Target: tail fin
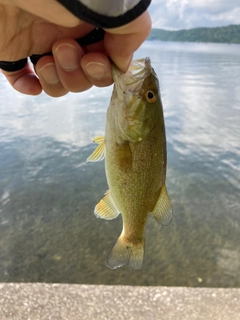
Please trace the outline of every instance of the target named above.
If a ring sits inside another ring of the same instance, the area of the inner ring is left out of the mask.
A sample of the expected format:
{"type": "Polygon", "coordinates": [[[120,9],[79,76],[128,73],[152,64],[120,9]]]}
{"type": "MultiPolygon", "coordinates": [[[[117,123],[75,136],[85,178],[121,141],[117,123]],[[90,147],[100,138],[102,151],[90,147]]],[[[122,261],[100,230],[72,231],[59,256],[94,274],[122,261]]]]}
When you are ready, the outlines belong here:
{"type": "Polygon", "coordinates": [[[111,269],[115,269],[124,265],[129,265],[134,269],[140,269],[142,266],[144,254],[144,240],[143,238],[142,242],[136,244],[129,242],[125,240],[123,235],[121,235],[118,239],[116,243],[110,252],[107,261],[107,266],[111,269]]]}

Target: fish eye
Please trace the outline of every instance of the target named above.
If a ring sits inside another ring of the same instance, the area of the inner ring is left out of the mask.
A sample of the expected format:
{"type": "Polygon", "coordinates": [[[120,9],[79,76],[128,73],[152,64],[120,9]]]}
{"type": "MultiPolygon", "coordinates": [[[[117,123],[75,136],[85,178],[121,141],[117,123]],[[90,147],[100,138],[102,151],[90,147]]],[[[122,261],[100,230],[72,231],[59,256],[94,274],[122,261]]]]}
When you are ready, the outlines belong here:
{"type": "Polygon", "coordinates": [[[145,93],[145,97],[147,101],[148,102],[152,103],[155,102],[157,97],[156,96],[155,92],[151,90],[147,90],[145,93]]]}

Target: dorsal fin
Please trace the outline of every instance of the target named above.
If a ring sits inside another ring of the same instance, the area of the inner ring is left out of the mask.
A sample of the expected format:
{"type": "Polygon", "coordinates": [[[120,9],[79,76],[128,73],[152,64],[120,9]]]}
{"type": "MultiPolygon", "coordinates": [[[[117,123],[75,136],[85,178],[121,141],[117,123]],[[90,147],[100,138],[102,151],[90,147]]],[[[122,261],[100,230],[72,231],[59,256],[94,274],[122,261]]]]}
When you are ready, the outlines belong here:
{"type": "Polygon", "coordinates": [[[165,184],[164,184],[162,188],[157,202],[152,213],[152,214],[159,224],[163,225],[164,226],[168,225],[171,222],[172,218],[172,209],[165,184]]]}

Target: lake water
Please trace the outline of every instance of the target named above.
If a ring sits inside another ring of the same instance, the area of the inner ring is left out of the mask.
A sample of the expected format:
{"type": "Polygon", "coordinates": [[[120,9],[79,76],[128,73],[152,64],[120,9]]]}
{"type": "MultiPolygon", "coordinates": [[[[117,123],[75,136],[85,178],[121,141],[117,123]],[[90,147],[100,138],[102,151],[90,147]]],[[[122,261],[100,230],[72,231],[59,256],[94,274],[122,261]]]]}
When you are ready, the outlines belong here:
{"type": "Polygon", "coordinates": [[[112,88],[94,88],[82,94],[72,94],[56,99],[43,94],[37,97],[25,96],[15,92],[0,74],[0,282],[48,282],[100,284],[149,285],[223,287],[240,287],[240,55],[240,45],[148,42],[136,53],[136,58],[150,56],[160,81],[167,133],[168,152],[167,185],[174,212],[174,219],[168,227],[160,227],[150,216],[145,231],[146,246],[144,264],[141,270],[135,270],[125,267],[113,271],[104,266],[107,255],[121,232],[122,225],[121,217],[111,221],[96,219],[93,213],[94,206],[102,197],[107,187],[104,170],[104,163],[85,163],[86,159],[95,147],[90,138],[104,133],[105,116],[111,94],[112,88]]]}

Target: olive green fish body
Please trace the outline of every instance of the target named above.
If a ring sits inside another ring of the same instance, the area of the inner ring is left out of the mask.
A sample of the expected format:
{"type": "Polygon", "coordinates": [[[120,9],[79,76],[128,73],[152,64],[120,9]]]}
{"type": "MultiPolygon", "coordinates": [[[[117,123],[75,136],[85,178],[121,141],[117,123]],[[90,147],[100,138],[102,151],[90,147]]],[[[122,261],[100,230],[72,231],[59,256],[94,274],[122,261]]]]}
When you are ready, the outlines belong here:
{"type": "Polygon", "coordinates": [[[166,142],[163,113],[159,90],[157,77],[150,64],[150,60],[148,58],[134,61],[129,75],[123,75],[113,66],[113,73],[115,84],[110,105],[107,112],[105,138],[97,137],[96,142],[100,145],[88,159],[88,161],[96,161],[102,159],[104,153],[106,174],[109,190],[105,196],[96,206],[95,213],[98,217],[106,219],[114,219],[121,211],[123,223],[123,231],[109,255],[107,265],[113,269],[128,264],[136,269],[141,268],[144,254],[144,228],[150,212],[158,222],[165,225],[170,222],[172,215],[171,207],[165,186],[166,172],[166,142]]]}

